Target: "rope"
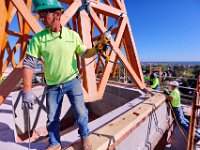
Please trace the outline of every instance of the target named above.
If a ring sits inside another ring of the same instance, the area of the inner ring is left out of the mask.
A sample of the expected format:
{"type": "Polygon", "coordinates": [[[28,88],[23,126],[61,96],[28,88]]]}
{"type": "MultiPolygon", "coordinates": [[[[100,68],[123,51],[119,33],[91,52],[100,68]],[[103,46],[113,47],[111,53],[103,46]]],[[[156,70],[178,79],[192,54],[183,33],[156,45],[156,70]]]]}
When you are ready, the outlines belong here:
{"type": "MultiPolygon", "coordinates": [[[[176,123],[181,133],[184,137],[184,138],[187,142],[187,137],[183,131],[181,126],[178,120],[177,119],[177,118],[173,109],[169,100],[167,100],[167,102],[172,112],[172,116],[173,116],[176,123]]],[[[164,93],[162,91],[156,90],[152,90],[152,92],[164,93]]]]}
{"type": "Polygon", "coordinates": [[[30,144],[31,146],[30,142],[31,144],[30,139],[30,112],[28,108],[27,112],[28,110],[28,135],[29,141],[28,150],[30,150],[30,144]]]}
{"type": "Polygon", "coordinates": [[[76,13],[76,17],[77,19],[81,11],[85,9],[85,10],[89,15],[90,13],[89,2],[90,4],[89,0],[82,0],[82,4],[78,9],[76,13]]]}
{"type": "Polygon", "coordinates": [[[167,100],[168,104],[169,105],[172,112],[172,114],[177,125],[180,131],[184,137],[184,138],[187,142],[187,137],[183,131],[180,124],[177,119],[173,109],[170,102],[167,100]]]}

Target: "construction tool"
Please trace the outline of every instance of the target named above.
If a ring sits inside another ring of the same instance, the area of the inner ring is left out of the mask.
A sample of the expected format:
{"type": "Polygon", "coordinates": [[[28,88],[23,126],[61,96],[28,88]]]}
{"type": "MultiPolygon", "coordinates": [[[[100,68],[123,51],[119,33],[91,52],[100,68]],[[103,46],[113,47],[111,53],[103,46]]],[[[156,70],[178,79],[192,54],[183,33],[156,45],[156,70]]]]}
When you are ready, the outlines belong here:
{"type": "Polygon", "coordinates": [[[121,13],[118,18],[114,23],[115,24],[113,24],[109,27],[107,31],[106,31],[101,35],[99,40],[98,41],[95,45],[95,47],[104,59],[108,60],[110,59],[108,55],[107,56],[106,51],[109,46],[110,40],[112,39],[112,35],[111,32],[113,29],[115,25],[120,19],[123,15],[123,13],[121,13]]]}

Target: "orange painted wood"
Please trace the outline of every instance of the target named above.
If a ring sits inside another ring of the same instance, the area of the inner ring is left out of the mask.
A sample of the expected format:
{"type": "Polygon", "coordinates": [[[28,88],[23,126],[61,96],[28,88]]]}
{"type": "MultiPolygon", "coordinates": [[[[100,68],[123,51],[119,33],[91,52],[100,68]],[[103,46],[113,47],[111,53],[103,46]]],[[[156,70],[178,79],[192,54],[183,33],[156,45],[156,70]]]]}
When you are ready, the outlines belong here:
{"type": "Polygon", "coordinates": [[[15,0],[11,0],[14,6],[15,6],[22,16],[26,21],[29,25],[33,32],[37,33],[38,32],[42,30],[42,28],[34,16],[32,15],[31,10],[30,10],[27,8],[25,3],[24,2],[24,1],[15,0]]]}
{"type": "MultiPolygon", "coordinates": [[[[111,74],[111,77],[114,77],[116,74],[116,72],[119,66],[118,65],[119,57],[117,55],[114,62],[115,62],[115,63],[113,67],[113,70],[111,74]]],[[[124,42],[121,42],[119,46],[119,49],[121,49],[123,45],[121,44],[124,42]]]]}
{"type": "MultiPolygon", "coordinates": [[[[1,49],[0,54],[1,59],[0,66],[0,73],[5,70],[10,62],[14,68],[18,66],[17,68],[21,67],[20,64],[24,58],[28,40],[32,37],[29,34],[31,30],[36,33],[42,30],[42,28],[38,22],[38,15],[34,16],[31,11],[32,0],[21,1],[17,0],[4,0],[0,6],[0,22],[1,20],[0,28],[4,33],[4,35],[0,35],[0,45],[1,49]],[[17,26],[21,29],[19,32],[9,30],[9,26],[15,14],[18,14],[18,22],[17,26]],[[11,35],[20,39],[18,41],[11,50],[10,42],[6,35],[11,35]],[[20,51],[20,62],[17,66],[17,62],[15,59],[16,50],[20,51]],[[3,64],[4,50],[8,51],[8,56],[3,64]],[[8,13],[8,15],[2,16],[3,13],[8,13]],[[5,4],[6,2],[9,7],[8,9],[5,4]],[[13,5],[8,5],[9,3],[13,5]]],[[[108,22],[111,17],[117,19],[121,13],[126,13],[126,9],[123,0],[111,0],[113,1],[106,0],[103,2],[99,0],[91,0],[89,4],[91,9],[91,15],[88,15],[85,10],[81,11],[78,21],[75,14],[77,10],[81,5],[81,0],[60,0],[60,2],[66,3],[68,6],[61,18],[62,25],[66,25],[79,33],[81,36],[85,45],[89,48],[91,48],[101,35],[103,33],[106,31],[109,25],[108,22]],[[100,35],[96,35],[96,27],[99,31],[100,35]]],[[[141,72],[141,68],[131,30],[129,21],[127,17],[125,17],[120,19],[117,26],[112,31],[112,33],[114,40],[111,40],[110,46],[115,50],[108,51],[109,56],[111,61],[117,62],[120,60],[124,66],[128,71],[130,75],[140,89],[144,89],[143,78],[141,72]],[[125,49],[126,55],[123,55],[122,51],[121,51],[123,45],[125,49]]],[[[99,55],[99,59],[86,67],[87,62],[88,63],[93,59],[83,59],[81,60],[77,59],[79,67],[83,67],[83,90],[87,101],[92,101],[98,99],[102,97],[104,93],[106,85],[111,74],[115,74],[118,66],[106,61],[99,55]],[[103,71],[97,88],[96,73],[103,68],[103,71]]],[[[17,71],[15,69],[0,87],[0,89],[6,89],[4,94],[0,93],[1,98],[2,102],[6,95],[8,95],[15,86],[20,79],[20,73],[17,71]],[[17,76],[14,83],[9,80],[15,76],[16,74],[17,76]],[[6,88],[8,86],[11,88],[6,88]]]]}
{"type": "Polygon", "coordinates": [[[81,1],[74,1],[62,15],[61,18],[61,23],[62,25],[66,25],[76,12],[81,5],[81,1]]]}
{"type": "Polygon", "coordinates": [[[112,5],[109,0],[105,0],[105,3],[111,6],[112,5]]]}
{"type": "MultiPolygon", "coordinates": [[[[8,51],[9,56],[7,60],[10,60],[7,62],[11,62],[13,68],[17,67],[16,66],[16,63],[14,57],[14,55],[17,49],[16,48],[15,46],[13,51],[12,49],[11,51],[11,48],[9,42],[7,42],[6,47],[7,53],[8,51]]],[[[6,67],[9,65],[7,63],[6,67]]],[[[4,67],[5,65],[6,63],[4,63],[4,67]]],[[[19,44],[18,46],[20,46],[19,44]]],[[[5,68],[5,69],[6,69],[7,68],[5,68]]]]}
{"type": "MultiPolygon", "coordinates": [[[[99,13],[103,13],[102,14],[116,18],[122,13],[122,10],[118,9],[108,5],[104,4],[100,2],[94,2],[96,3],[92,3],[90,4],[91,8],[95,9],[93,10],[99,13]]],[[[123,13],[125,13],[124,11],[123,13]]]]}
{"type": "Polygon", "coordinates": [[[15,88],[16,84],[18,83],[22,76],[22,62],[17,65],[19,66],[15,68],[10,74],[7,78],[8,79],[4,80],[0,87],[0,104],[2,104],[11,91],[15,88]]]}
{"type": "Polygon", "coordinates": [[[127,13],[125,6],[124,1],[116,0],[113,1],[117,7],[118,8],[124,12],[126,15],[127,13]]]}
{"type": "Polygon", "coordinates": [[[3,48],[5,36],[4,34],[5,34],[6,25],[7,13],[7,9],[9,8],[7,8],[5,0],[4,0],[1,2],[0,9],[0,21],[1,19],[0,28],[0,34],[1,32],[0,37],[0,78],[2,75],[3,70],[2,72],[2,70],[4,55],[4,48],[3,48]]]}
{"type": "Polygon", "coordinates": [[[77,32],[77,20],[75,16],[74,15],[72,19],[73,25],[73,30],[77,32]]]}
{"type": "MultiPolygon", "coordinates": [[[[92,62],[89,66],[88,64],[95,58],[87,58],[82,61],[85,67],[83,69],[83,85],[86,90],[88,93],[89,99],[88,101],[94,100],[96,99],[97,91],[96,77],[95,73],[94,62],[92,62]]],[[[78,22],[80,26],[78,27],[80,28],[79,32],[82,38],[83,42],[87,47],[88,48],[92,48],[91,37],[91,35],[87,33],[89,33],[91,32],[91,28],[90,19],[88,15],[85,11],[81,11],[80,13],[79,22],[78,22]]]]}
{"type": "Polygon", "coordinates": [[[32,36],[28,34],[24,34],[13,31],[9,30],[6,30],[7,34],[14,36],[19,37],[19,38],[23,36],[24,38],[28,39],[32,38],[32,36]]]}
{"type": "Polygon", "coordinates": [[[143,82],[143,76],[140,62],[138,56],[135,44],[133,37],[132,30],[131,32],[131,27],[129,22],[127,18],[127,25],[125,29],[125,35],[127,36],[124,36],[125,41],[128,53],[131,57],[128,58],[130,58],[130,62],[129,62],[133,68],[140,80],[143,82]]]}

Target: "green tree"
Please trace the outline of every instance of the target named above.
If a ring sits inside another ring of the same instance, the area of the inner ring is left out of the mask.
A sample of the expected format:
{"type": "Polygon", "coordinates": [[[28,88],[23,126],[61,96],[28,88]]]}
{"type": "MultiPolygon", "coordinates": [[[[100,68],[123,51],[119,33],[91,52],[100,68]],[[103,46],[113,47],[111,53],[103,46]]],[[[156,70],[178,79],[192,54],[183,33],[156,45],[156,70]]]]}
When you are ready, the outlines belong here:
{"type": "Polygon", "coordinates": [[[182,77],[185,73],[185,68],[182,64],[181,66],[174,66],[174,72],[176,77],[182,77]]]}
{"type": "Polygon", "coordinates": [[[200,65],[196,65],[195,64],[193,73],[195,77],[196,79],[200,74],[200,65]]]}

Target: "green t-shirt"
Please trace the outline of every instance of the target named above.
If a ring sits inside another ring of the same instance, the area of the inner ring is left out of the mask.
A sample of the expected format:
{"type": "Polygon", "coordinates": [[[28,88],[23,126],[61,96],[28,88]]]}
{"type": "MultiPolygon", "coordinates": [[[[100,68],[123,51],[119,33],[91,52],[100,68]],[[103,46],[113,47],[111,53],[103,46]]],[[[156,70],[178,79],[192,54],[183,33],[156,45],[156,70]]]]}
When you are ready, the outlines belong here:
{"type": "Polygon", "coordinates": [[[160,82],[159,84],[159,79],[157,77],[152,80],[153,84],[152,83],[151,88],[153,88],[153,89],[157,87],[158,85],[159,87],[160,82]]]}
{"type": "Polygon", "coordinates": [[[62,38],[59,38],[60,32],[53,32],[49,30],[46,29],[34,35],[32,39],[26,52],[28,54],[37,58],[42,58],[44,61],[44,70],[45,78],[47,85],[54,85],[66,82],[71,80],[75,78],[78,74],[77,61],[76,57],[75,52],[80,55],[86,50],[86,46],[84,45],[83,45],[82,41],[77,33],[63,26],[62,31],[62,38]]]}
{"type": "Polygon", "coordinates": [[[173,97],[173,100],[171,101],[172,107],[180,107],[181,103],[180,102],[181,98],[180,97],[180,93],[178,89],[173,90],[170,94],[170,97],[173,97]]]}
{"type": "Polygon", "coordinates": [[[150,78],[150,75],[147,76],[143,78],[145,79],[143,80],[150,81],[151,88],[153,89],[160,85],[159,79],[157,77],[153,79],[150,78]]]}

